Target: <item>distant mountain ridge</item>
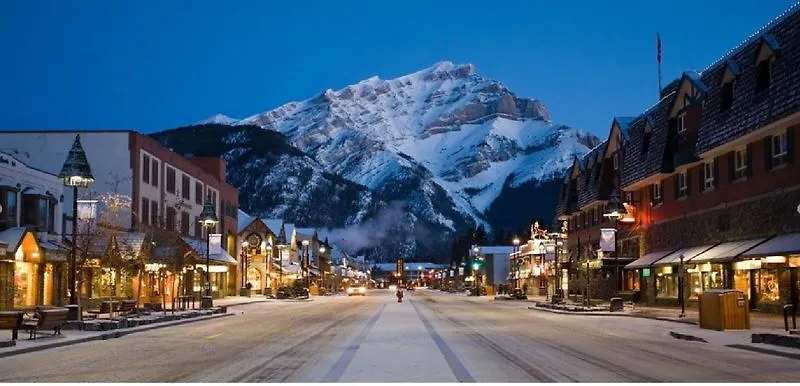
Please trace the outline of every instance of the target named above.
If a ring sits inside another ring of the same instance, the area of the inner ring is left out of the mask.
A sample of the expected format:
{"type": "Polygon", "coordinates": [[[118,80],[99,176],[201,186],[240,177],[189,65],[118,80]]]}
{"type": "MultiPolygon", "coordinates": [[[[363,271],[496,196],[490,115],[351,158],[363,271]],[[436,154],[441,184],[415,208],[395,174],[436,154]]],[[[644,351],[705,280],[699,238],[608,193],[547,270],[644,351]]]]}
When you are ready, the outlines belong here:
{"type": "MultiPolygon", "coordinates": [[[[587,132],[552,122],[547,108],[538,100],[518,97],[500,82],[479,76],[473,65],[440,62],[429,68],[391,80],[373,77],[337,91],[327,90],[307,100],[288,103],[277,108],[236,121],[222,115],[212,116],[211,121],[235,125],[252,125],[283,134],[289,143],[316,162],[322,170],[365,187],[383,202],[403,201],[409,214],[417,221],[422,220],[444,233],[451,234],[475,225],[514,227],[523,226],[534,217],[550,220],[555,204],[552,187],[570,165],[574,157],[581,157],[601,141],[587,132]],[[522,205],[507,200],[518,201],[520,197],[529,197],[530,202],[522,205]]],[[[264,207],[252,209],[268,211],[273,209],[264,207]]]]}

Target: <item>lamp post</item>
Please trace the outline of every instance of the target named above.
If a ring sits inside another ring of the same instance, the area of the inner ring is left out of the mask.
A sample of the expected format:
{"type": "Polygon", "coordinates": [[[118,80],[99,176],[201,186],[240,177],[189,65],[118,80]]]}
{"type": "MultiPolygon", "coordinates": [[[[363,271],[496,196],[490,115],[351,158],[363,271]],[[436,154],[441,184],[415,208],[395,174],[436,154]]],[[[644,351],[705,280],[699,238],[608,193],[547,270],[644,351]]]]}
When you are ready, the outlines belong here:
{"type": "Polygon", "coordinates": [[[205,308],[209,308],[213,306],[213,303],[211,295],[210,270],[210,234],[215,228],[218,222],[214,207],[214,203],[212,200],[210,195],[208,195],[201,213],[199,217],[199,221],[206,230],[207,242],[205,276],[205,295],[202,300],[202,304],[205,308]]]}
{"type": "Polygon", "coordinates": [[[322,259],[323,255],[326,251],[326,250],[325,246],[320,246],[319,251],[319,255],[318,264],[321,276],[319,288],[322,289],[326,288],[325,285],[325,272],[322,266],[322,259]]]}
{"type": "Polygon", "coordinates": [[[546,251],[546,247],[544,241],[540,241],[538,248],[540,257],[540,281],[539,279],[540,284],[539,289],[545,289],[546,296],[546,300],[549,300],[549,291],[547,291],[546,280],[545,257],[546,251]]]}
{"type": "Polygon", "coordinates": [[[520,265],[518,253],[519,251],[520,240],[516,235],[512,241],[512,242],[514,246],[514,257],[515,255],[514,264],[514,268],[515,272],[514,277],[514,289],[518,288],[519,270],[520,265]]]}
{"type": "Polygon", "coordinates": [[[304,283],[307,290],[309,289],[309,270],[308,272],[309,264],[309,240],[303,240],[302,245],[305,249],[303,256],[303,262],[301,265],[301,269],[303,270],[304,278],[304,283]]]}
{"type": "Polygon", "coordinates": [[[622,203],[617,188],[613,189],[604,214],[603,216],[613,220],[614,226],[614,249],[615,271],[615,297],[621,289],[620,286],[621,282],[619,264],[619,256],[620,252],[618,246],[618,220],[627,213],[627,211],[622,203]]]}
{"type": "Polygon", "coordinates": [[[241,244],[242,252],[241,250],[242,270],[242,284],[240,292],[244,295],[245,293],[247,279],[248,253],[249,242],[245,240],[241,244]]]}
{"type": "Polygon", "coordinates": [[[681,308],[681,313],[678,318],[685,318],[685,309],[684,276],[684,257],[682,252],[680,258],[680,265],[679,269],[680,269],[678,278],[679,280],[679,293],[681,308]]]}
{"type": "Polygon", "coordinates": [[[70,301],[68,320],[78,320],[80,317],[80,306],[78,305],[76,285],[76,275],[78,210],[77,206],[78,194],[78,187],[88,187],[94,180],[87,158],[80,141],[80,136],[76,135],[75,140],[62,167],[59,177],[64,185],[73,188],[73,206],[72,229],[72,247],[69,262],[69,281],[70,301]]]}

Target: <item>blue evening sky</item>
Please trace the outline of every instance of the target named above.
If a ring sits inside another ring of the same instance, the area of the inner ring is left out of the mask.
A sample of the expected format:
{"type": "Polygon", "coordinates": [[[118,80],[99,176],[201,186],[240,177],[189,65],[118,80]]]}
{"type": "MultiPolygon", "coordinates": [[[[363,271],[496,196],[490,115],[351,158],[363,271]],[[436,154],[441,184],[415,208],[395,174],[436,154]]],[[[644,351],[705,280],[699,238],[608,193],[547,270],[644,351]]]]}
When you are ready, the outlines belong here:
{"type": "Polygon", "coordinates": [[[389,79],[416,71],[442,60],[475,64],[481,75],[500,80],[520,96],[539,98],[549,109],[554,121],[580,127],[605,137],[613,115],[636,115],[657,100],[656,31],[662,35],[664,85],[685,70],[703,68],[794,3],[790,0],[753,0],[489,1],[244,1],[173,1],[151,0],[123,1],[64,1],[0,0],[0,129],[133,129],[150,132],[191,123],[220,112],[240,119],[290,102],[309,98],[328,88],[338,89],[374,75],[389,79]]]}

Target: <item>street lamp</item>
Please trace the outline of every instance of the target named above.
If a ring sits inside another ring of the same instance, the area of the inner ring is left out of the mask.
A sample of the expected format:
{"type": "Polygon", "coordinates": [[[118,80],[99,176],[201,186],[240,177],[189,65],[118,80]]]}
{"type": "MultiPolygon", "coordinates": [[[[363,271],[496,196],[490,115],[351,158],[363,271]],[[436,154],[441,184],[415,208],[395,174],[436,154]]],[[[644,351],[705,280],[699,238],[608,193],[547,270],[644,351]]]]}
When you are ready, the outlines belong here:
{"type": "Polygon", "coordinates": [[[77,300],[76,279],[77,231],[77,223],[78,211],[77,207],[78,193],[78,187],[88,187],[94,180],[87,158],[80,141],[80,136],[76,135],[73,145],[69,152],[60,172],[59,178],[65,186],[73,188],[73,213],[72,236],[72,248],[69,262],[70,300],[69,314],[68,316],[69,320],[78,320],[80,315],[80,308],[77,300]]]}
{"type": "Polygon", "coordinates": [[[515,256],[514,263],[515,272],[514,279],[514,285],[515,289],[519,287],[518,282],[519,278],[520,258],[518,255],[520,242],[521,242],[519,238],[515,236],[512,242],[514,246],[514,252],[515,256]]]}
{"type": "Polygon", "coordinates": [[[545,289],[546,297],[547,300],[550,292],[546,291],[546,280],[545,259],[546,247],[544,241],[540,241],[538,248],[540,256],[540,271],[539,282],[540,284],[539,289],[545,289]]]}
{"type": "Polygon", "coordinates": [[[302,240],[302,244],[305,249],[302,266],[304,275],[304,281],[306,289],[310,288],[309,287],[309,250],[309,240],[302,240]]]}
{"type": "Polygon", "coordinates": [[[325,289],[327,290],[325,286],[326,283],[325,278],[325,271],[322,266],[322,255],[326,253],[326,249],[324,245],[319,247],[319,257],[318,261],[319,269],[321,277],[320,286],[319,284],[320,289],[325,289]]]}
{"type": "Polygon", "coordinates": [[[206,281],[205,286],[206,294],[203,298],[202,304],[207,308],[209,308],[213,306],[211,294],[210,271],[210,235],[217,225],[218,220],[215,213],[214,204],[210,195],[208,195],[199,218],[201,225],[206,229],[207,241],[205,276],[206,281]]]}
{"type": "Polygon", "coordinates": [[[241,251],[242,266],[242,291],[239,291],[243,294],[245,293],[243,290],[246,289],[246,281],[247,281],[246,277],[247,273],[248,257],[248,252],[249,242],[245,240],[246,241],[242,241],[241,245],[242,253],[241,251]]]}
{"type": "Polygon", "coordinates": [[[620,218],[627,214],[627,211],[622,203],[617,189],[613,189],[605,211],[604,216],[614,221],[614,245],[615,267],[615,291],[619,291],[621,290],[620,286],[621,282],[619,266],[619,256],[620,252],[618,249],[618,222],[620,218]]]}

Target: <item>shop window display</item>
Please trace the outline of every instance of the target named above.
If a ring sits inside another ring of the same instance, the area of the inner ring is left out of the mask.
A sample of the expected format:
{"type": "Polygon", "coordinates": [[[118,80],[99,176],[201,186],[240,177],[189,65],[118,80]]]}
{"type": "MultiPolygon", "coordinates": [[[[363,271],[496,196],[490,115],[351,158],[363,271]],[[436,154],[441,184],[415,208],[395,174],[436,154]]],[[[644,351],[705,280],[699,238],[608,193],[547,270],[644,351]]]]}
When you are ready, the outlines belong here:
{"type": "Polygon", "coordinates": [[[780,302],[779,279],[777,269],[763,269],[761,272],[760,285],[760,289],[759,289],[761,300],[769,302],[780,302]]]}
{"type": "Polygon", "coordinates": [[[669,266],[665,267],[656,268],[656,285],[657,297],[678,297],[678,279],[677,274],[673,273],[672,267],[669,266]]]}

